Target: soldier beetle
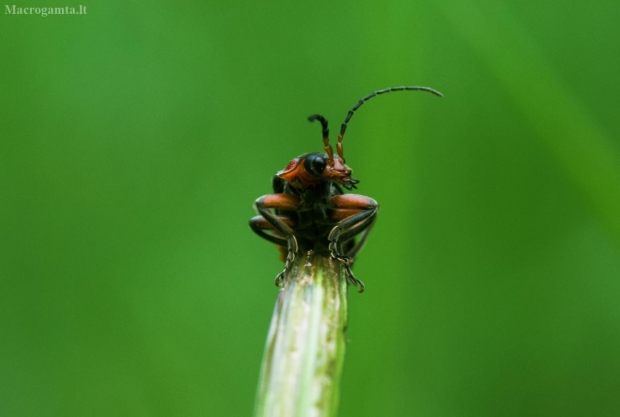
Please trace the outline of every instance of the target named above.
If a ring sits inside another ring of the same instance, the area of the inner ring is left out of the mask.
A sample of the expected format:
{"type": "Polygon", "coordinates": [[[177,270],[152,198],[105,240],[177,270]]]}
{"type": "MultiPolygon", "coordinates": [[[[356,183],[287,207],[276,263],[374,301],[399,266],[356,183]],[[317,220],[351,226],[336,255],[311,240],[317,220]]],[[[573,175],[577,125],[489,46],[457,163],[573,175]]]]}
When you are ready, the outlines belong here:
{"type": "Polygon", "coordinates": [[[356,194],[345,194],[343,189],[353,190],[360,181],[352,177],[352,170],[346,165],[342,141],[352,115],[368,100],[382,94],[397,91],[426,91],[442,98],[442,93],[428,87],[412,86],[402,86],[375,91],[361,99],[348,113],[341,127],[337,142],[337,156],[330,145],[328,122],[323,116],[314,113],[307,120],[321,122],[324,152],[304,154],[290,161],[284,169],[276,173],[272,180],[273,194],[264,195],[256,200],[254,206],[258,214],[249,221],[251,229],[261,237],[279,246],[285,262],[284,270],[278,274],[274,282],[280,287],[288,270],[298,251],[310,251],[329,256],[343,263],[349,283],[360,287],[359,292],[364,292],[364,284],[354,276],[351,269],[354,259],[363,246],[376,219],[379,206],[373,198],[356,194]]]}

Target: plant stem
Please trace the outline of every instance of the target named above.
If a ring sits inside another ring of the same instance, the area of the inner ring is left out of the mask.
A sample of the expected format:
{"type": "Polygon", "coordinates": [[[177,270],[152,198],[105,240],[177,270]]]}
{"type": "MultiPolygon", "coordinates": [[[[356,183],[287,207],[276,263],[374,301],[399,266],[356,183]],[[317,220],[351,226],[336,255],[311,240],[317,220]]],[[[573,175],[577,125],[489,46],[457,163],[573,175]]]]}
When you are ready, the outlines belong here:
{"type": "Polygon", "coordinates": [[[340,262],[324,256],[309,252],[296,258],[278,295],[267,339],[262,366],[254,417],[315,417],[334,416],[338,407],[339,384],[345,349],[344,333],[347,322],[347,287],[346,276],[340,262]]]}

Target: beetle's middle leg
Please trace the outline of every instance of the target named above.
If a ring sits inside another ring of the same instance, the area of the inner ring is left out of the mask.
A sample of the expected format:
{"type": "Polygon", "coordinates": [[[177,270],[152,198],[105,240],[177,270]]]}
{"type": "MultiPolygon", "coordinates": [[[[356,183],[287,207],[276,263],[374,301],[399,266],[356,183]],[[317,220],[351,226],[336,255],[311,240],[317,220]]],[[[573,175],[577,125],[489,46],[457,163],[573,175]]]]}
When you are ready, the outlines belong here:
{"type": "Polygon", "coordinates": [[[283,271],[276,276],[275,282],[277,286],[282,286],[285,274],[294,260],[298,249],[298,245],[297,240],[291,227],[278,216],[272,213],[270,209],[289,211],[294,211],[301,207],[301,199],[295,195],[287,194],[270,194],[258,198],[255,203],[255,207],[257,211],[275,230],[282,238],[277,237],[274,239],[270,239],[259,233],[263,237],[275,243],[280,243],[286,240],[288,248],[288,253],[283,271]]]}

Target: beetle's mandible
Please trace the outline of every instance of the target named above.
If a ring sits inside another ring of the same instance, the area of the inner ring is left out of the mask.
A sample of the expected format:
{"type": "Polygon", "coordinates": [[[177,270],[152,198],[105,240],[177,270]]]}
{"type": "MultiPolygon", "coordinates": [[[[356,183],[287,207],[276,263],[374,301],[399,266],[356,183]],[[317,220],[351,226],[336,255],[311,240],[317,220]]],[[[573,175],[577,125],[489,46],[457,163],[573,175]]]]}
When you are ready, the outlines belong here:
{"type": "Polygon", "coordinates": [[[322,116],[317,114],[308,117],[309,122],[317,121],[321,123],[324,148],[324,152],[304,154],[290,161],[286,167],[274,175],[272,182],[274,193],[256,199],[255,208],[258,214],[250,220],[250,228],[261,237],[279,246],[285,261],[284,270],[276,276],[276,285],[281,286],[292,262],[299,251],[310,251],[329,256],[343,263],[348,280],[353,284],[359,286],[359,292],[364,292],[364,284],[354,276],[351,269],[355,257],[362,247],[376,219],[379,206],[372,198],[355,194],[345,194],[343,189],[352,190],[360,181],[351,176],[353,172],[345,163],[342,141],[348,124],[355,111],[369,99],[381,94],[396,91],[426,91],[441,97],[441,93],[428,87],[410,86],[388,88],[376,91],[361,99],[348,113],[341,127],[337,143],[337,155],[335,155],[329,141],[328,121],[322,116]]]}

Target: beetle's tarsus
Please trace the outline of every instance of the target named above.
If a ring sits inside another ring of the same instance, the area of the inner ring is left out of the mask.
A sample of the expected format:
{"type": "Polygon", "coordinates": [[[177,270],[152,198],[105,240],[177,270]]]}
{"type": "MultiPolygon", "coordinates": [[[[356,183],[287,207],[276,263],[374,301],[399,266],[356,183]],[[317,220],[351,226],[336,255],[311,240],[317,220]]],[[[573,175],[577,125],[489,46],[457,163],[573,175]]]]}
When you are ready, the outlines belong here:
{"type": "Polygon", "coordinates": [[[275,285],[280,288],[284,287],[285,275],[292,264],[296,258],[296,253],[298,249],[298,245],[297,240],[293,234],[288,240],[288,253],[283,271],[278,274],[275,279],[275,285]]]}
{"type": "Polygon", "coordinates": [[[354,262],[354,258],[340,254],[340,249],[336,239],[330,242],[329,248],[331,252],[331,257],[341,262],[344,266],[346,273],[347,279],[351,284],[355,286],[359,286],[359,293],[364,292],[365,287],[362,281],[356,278],[353,274],[351,268],[354,262]]]}
{"type": "Polygon", "coordinates": [[[347,267],[351,267],[354,263],[354,259],[351,257],[346,256],[337,254],[338,253],[332,253],[331,256],[332,258],[337,260],[341,262],[347,267]]]}

